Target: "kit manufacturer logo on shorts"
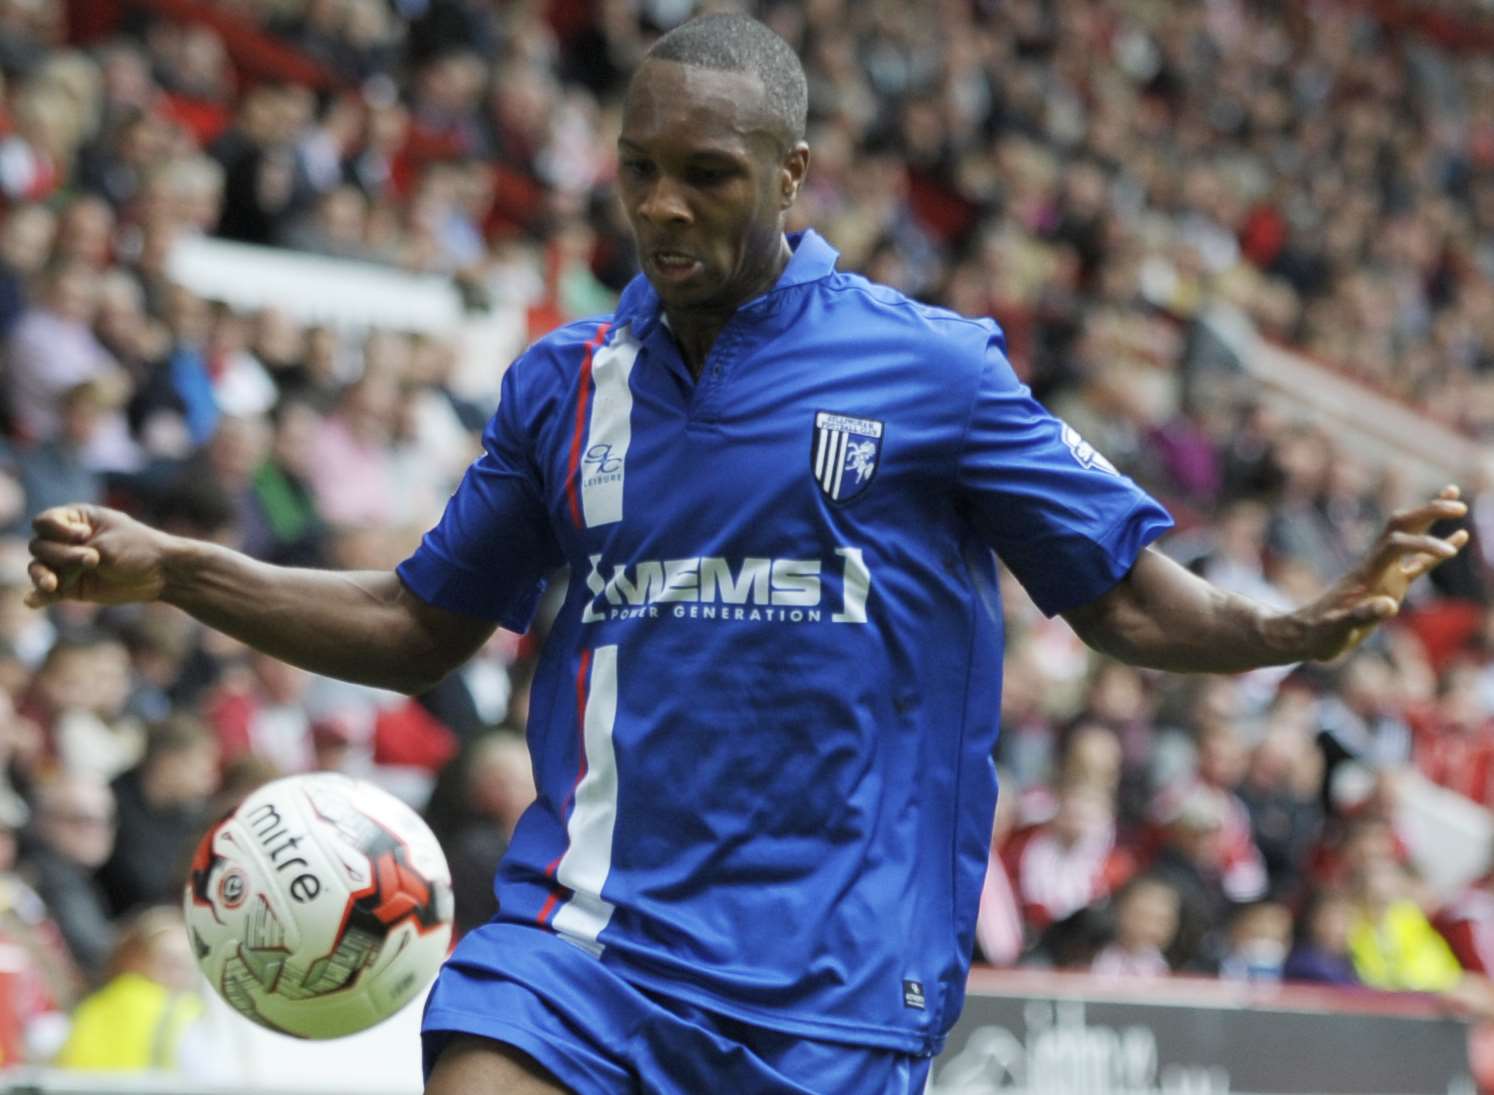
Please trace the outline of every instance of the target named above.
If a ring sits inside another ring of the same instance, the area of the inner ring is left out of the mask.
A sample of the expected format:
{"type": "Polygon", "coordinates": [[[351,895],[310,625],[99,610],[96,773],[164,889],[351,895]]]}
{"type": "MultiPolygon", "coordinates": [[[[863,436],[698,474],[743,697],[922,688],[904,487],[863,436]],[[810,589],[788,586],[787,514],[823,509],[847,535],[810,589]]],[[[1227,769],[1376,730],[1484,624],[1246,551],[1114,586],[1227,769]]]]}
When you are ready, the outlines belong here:
{"type": "Polygon", "coordinates": [[[904,1004],[908,1008],[918,1010],[925,1010],[926,1005],[924,989],[920,980],[904,979],[902,983],[904,1004]]]}
{"type": "Polygon", "coordinates": [[[822,411],[816,414],[811,453],[811,465],[815,480],[824,495],[832,502],[844,503],[858,496],[870,484],[879,462],[885,425],[881,421],[822,411]]]}

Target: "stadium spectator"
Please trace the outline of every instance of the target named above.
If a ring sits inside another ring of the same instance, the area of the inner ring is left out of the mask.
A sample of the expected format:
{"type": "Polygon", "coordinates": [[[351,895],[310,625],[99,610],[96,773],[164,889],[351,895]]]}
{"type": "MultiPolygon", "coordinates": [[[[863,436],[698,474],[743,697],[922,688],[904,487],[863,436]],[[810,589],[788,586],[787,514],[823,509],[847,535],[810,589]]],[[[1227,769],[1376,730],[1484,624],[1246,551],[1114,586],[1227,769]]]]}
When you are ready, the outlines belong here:
{"type": "Polygon", "coordinates": [[[162,302],[165,339],[158,356],[144,362],[145,370],[129,404],[129,417],[135,431],[152,457],[166,461],[182,459],[193,449],[208,443],[215,433],[221,415],[204,352],[211,322],[206,302],[185,288],[173,285],[165,288],[162,302]]]}
{"type": "Polygon", "coordinates": [[[1297,915],[1294,943],[1282,970],[1283,980],[1347,986],[1361,983],[1349,950],[1349,931],[1353,916],[1353,905],[1346,892],[1325,888],[1311,894],[1297,915]]]}
{"type": "Polygon", "coordinates": [[[58,193],[67,181],[78,146],[84,136],[80,105],[66,90],[52,82],[34,78],[19,87],[9,105],[14,130],[0,140],[0,193],[9,201],[45,201],[58,193]]]}
{"type": "Polygon", "coordinates": [[[130,715],[145,724],[162,722],[172,715],[179,683],[183,679],[196,636],[194,625],[175,614],[160,610],[142,613],[121,628],[121,637],[129,654],[131,670],[131,691],[125,707],[130,715]]]}
{"type": "Polygon", "coordinates": [[[1494,890],[1491,886],[1491,877],[1487,874],[1467,887],[1439,909],[1434,918],[1434,925],[1447,941],[1463,969],[1487,976],[1494,972],[1494,890]]]}
{"type": "Polygon", "coordinates": [[[393,457],[390,447],[399,391],[395,377],[385,370],[369,371],[346,387],[335,410],[328,416],[312,443],[311,484],[319,511],[332,524],[378,528],[390,525],[398,511],[397,483],[393,457]]]}
{"type": "Polygon", "coordinates": [[[144,747],[144,728],[128,714],[127,706],[132,686],[128,651],[122,640],[112,631],[101,629],[79,637],[85,648],[86,690],[75,695],[51,727],[58,760],[65,770],[75,773],[92,772],[109,781],[139,760],[144,747]]]}
{"type": "Polygon", "coordinates": [[[230,671],[206,702],[205,711],[216,732],[224,761],[231,761],[247,753],[266,760],[282,773],[304,772],[313,768],[311,720],[303,700],[311,683],[307,673],[270,657],[250,652],[246,666],[230,671]]]}
{"type": "Polygon", "coordinates": [[[14,204],[8,211],[0,230],[0,338],[7,337],[15,323],[28,309],[32,281],[47,263],[51,254],[56,230],[56,215],[45,205],[38,203],[14,204]]]}
{"type": "Polygon", "coordinates": [[[1172,967],[1167,956],[1175,944],[1181,921],[1181,896],[1172,884],[1155,875],[1145,874],[1132,880],[1116,894],[1112,904],[1114,921],[1113,938],[1103,946],[1090,965],[1091,972],[1103,977],[1156,977],[1168,974],[1172,967]]]}
{"type": "Polygon", "coordinates": [[[1441,992],[1453,989],[1463,977],[1460,965],[1446,941],[1439,935],[1415,901],[1403,869],[1391,859],[1381,856],[1360,863],[1351,878],[1354,909],[1347,936],[1348,948],[1358,978],[1366,984],[1382,989],[1441,992]]]}
{"type": "Polygon", "coordinates": [[[122,644],[106,631],[94,630],[61,637],[49,648],[20,705],[21,713],[41,727],[48,753],[65,771],[93,774],[106,782],[138,761],[144,742],[138,725],[124,715],[129,693],[128,655],[122,644]]]}
{"type": "Polygon", "coordinates": [[[58,221],[54,260],[60,262],[78,262],[100,273],[104,272],[112,261],[116,223],[116,215],[113,207],[101,197],[89,194],[81,194],[71,198],[61,208],[58,221]]]}
{"type": "Polygon", "coordinates": [[[253,523],[258,515],[255,492],[255,478],[268,455],[271,439],[269,423],[261,416],[224,413],[220,418],[211,439],[198,454],[198,460],[210,473],[210,480],[232,508],[232,523],[236,540],[248,540],[259,532],[253,523]]]}
{"type": "Polygon", "coordinates": [[[310,211],[287,228],[282,243],[294,249],[337,258],[364,260],[381,257],[366,245],[368,203],[363,194],[352,185],[338,185],[319,195],[310,211]]]}
{"type": "MultiPolygon", "coordinates": [[[[104,196],[115,209],[133,217],[139,214],[135,203],[142,198],[148,181],[167,159],[174,143],[172,129],[151,110],[153,85],[147,85],[139,91],[130,90],[125,98],[105,100],[105,119],[98,136],[81,150],[77,180],[87,191],[104,196]]],[[[112,66],[118,70],[144,63],[132,47],[119,42],[112,66]]],[[[111,67],[105,66],[106,89],[111,83],[111,67]]],[[[121,80],[134,81],[134,76],[120,76],[121,80]]],[[[140,79],[150,80],[147,73],[140,79]]]]}
{"type": "MultiPolygon", "coordinates": [[[[40,301],[20,317],[11,332],[6,351],[7,388],[18,436],[37,443],[57,436],[61,395],[82,382],[95,381],[116,390],[127,390],[128,382],[117,363],[95,336],[91,327],[97,313],[98,276],[85,265],[74,261],[52,266],[43,277],[40,301]]],[[[128,445],[128,436],[111,435],[108,440],[115,445],[128,445]]],[[[109,453],[117,462],[125,457],[120,452],[109,453]]]]}
{"type": "Polygon", "coordinates": [[[58,399],[59,427],[54,435],[19,450],[15,457],[17,475],[25,496],[25,520],[29,520],[43,510],[77,497],[102,503],[105,491],[103,478],[88,462],[86,457],[99,431],[101,415],[110,406],[104,383],[95,378],[80,382],[61,393],[58,399]]]}
{"type": "MultiPolygon", "coordinates": [[[[1057,731],[1047,707],[1051,700],[1045,693],[1043,666],[1032,644],[1015,642],[1001,698],[1001,716],[1002,732],[997,744],[997,760],[1006,776],[1002,783],[1004,799],[1040,786],[1056,762],[1057,731]]],[[[1119,770],[1119,752],[1117,743],[1116,756],[1117,779],[1119,770]]]]}
{"type": "Polygon", "coordinates": [[[1220,977],[1225,979],[1272,982],[1281,980],[1292,937],[1293,916],[1289,908],[1276,901],[1261,901],[1238,908],[1231,919],[1218,972],[1220,977]]]}
{"type": "Polygon", "coordinates": [[[1322,835],[1323,815],[1317,791],[1321,784],[1322,759],[1306,730],[1284,718],[1269,725],[1262,739],[1251,754],[1245,776],[1236,793],[1248,812],[1251,837],[1268,873],[1270,896],[1294,902],[1300,895],[1312,851],[1322,835]]]}
{"type": "Polygon", "coordinates": [[[1118,792],[1120,817],[1123,825],[1134,825],[1142,813],[1148,792],[1148,769],[1155,737],[1154,714],[1154,698],[1149,695],[1138,669],[1121,663],[1106,661],[1098,665],[1085,698],[1080,723],[1095,723],[1112,731],[1120,745],[1122,762],[1118,792]]]}
{"type": "MultiPolygon", "coordinates": [[[[999,794],[993,825],[991,843],[992,852],[988,860],[978,909],[975,936],[977,958],[991,965],[1006,966],[1013,965],[1028,947],[1027,930],[1007,867],[999,851],[1005,847],[1017,817],[1017,799],[1015,795],[999,794]]],[[[998,770],[998,786],[1009,786],[1004,773],[998,770]]]]}
{"type": "Polygon", "coordinates": [[[272,379],[247,345],[247,321],[225,305],[217,304],[212,307],[213,315],[209,334],[204,349],[204,363],[212,382],[214,402],[222,414],[240,418],[254,418],[264,415],[273,407],[278,394],[272,379]]]}
{"type": "Polygon", "coordinates": [[[1053,820],[1012,835],[1003,857],[1014,886],[1024,920],[1035,933],[1112,893],[1134,870],[1133,857],[1118,847],[1113,792],[1089,783],[1074,781],[1059,787],[1053,820]]]}
{"type": "Polygon", "coordinates": [[[1221,944],[1220,931],[1229,921],[1230,901],[1225,886],[1232,805],[1221,791],[1197,782],[1172,806],[1172,812],[1158,817],[1162,827],[1162,844],[1147,872],[1172,886],[1178,895],[1180,911],[1171,950],[1174,968],[1216,968],[1221,944]]]}
{"type": "Polygon", "coordinates": [[[1337,687],[1322,698],[1318,708],[1319,730],[1318,741],[1325,759],[1323,794],[1331,799],[1340,770],[1350,761],[1348,770],[1367,769],[1374,772],[1408,762],[1411,757],[1412,741],[1411,730],[1405,719],[1397,695],[1394,666],[1382,653],[1367,650],[1356,652],[1339,671],[1337,687]]]}
{"type": "Polygon", "coordinates": [[[1479,669],[1472,663],[1453,664],[1440,678],[1434,704],[1414,715],[1411,720],[1415,732],[1414,749],[1416,767],[1429,779],[1487,807],[1494,807],[1494,711],[1483,689],[1479,669]]]}
{"type": "Polygon", "coordinates": [[[34,887],[17,871],[18,835],[26,819],[24,803],[12,793],[0,801],[0,941],[9,946],[13,965],[7,1004],[12,1013],[0,1038],[0,1060],[11,1062],[48,1057],[67,1030],[66,1012],[74,1005],[85,984],[53,916],[34,887]]]}
{"type": "Polygon", "coordinates": [[[1230,719],[1209,720],[1198,728],[1196,779],[1177,781],[1160,792],[1152,806],[1152,817],[1164,827],[1181,812],[1181,804],[1200,786],[1215,792],[1218,803],[1223,807],[1222,830],[1218,837],[1222,888],[1231,902],[1240,903],[1256,901],[1265,894],[1268,881],[1265,862],[1254,838],[1250,812],[1237,792],[1246,770],[1247,756],[1238,726],[1230,719]]]}
{"type": "Polygon", "coordinates": [[[108,785],[94,776],[63,773],[54,777],[39,789],[33,821],[20,869],[50,911],[74,960],[92,983],[102,977],[119,933],[94,873],[110,856],[115,838],[115,805],[108,785]]]}
{"type": "Polygon", "coordinates": [[[155,71],[160,73],[163,93],[156,104],[162,115],[188,133],[198,145],[208,145],[221,134],[231,120],[233,77],[222,39],[212,27],[201,23],[174,24],[159,24],[150,40],[155,71]]]}
{"type": "Polygon", "coordinates": [[[145,906],[170,903],[178,897],[185,874],[183,865],[208,818],[204,811],[219,785],[219,749],[211,728],[187,715],[173,715],[147,728],[145,751],[139,763],[116,778],[112,784],[117,812],[116,839],[112,853],[98,873],[115,917],[145,906]]]}
{"type": "Polygon", "coordinates": [[[432,791],[426,817],[447,855],[452,872],[456,931],[460,936],[489,919],[497,909],[492,880],[521,814],[533,800],[535,791],[527,748],[520,736],[498,730],[473,739],[442,770],[432,791]]]}
{"type": "Polygon", "coordinates": [[[179,911],[174,907],[154,907],[140,911],[124,924],[110,957],[101,986],[81,1001],[75,1012],[71,1030],[54,1063],[60,1068],[91,1072],[122,1073],[167,1073],[179,1070],[183,1039],[203,1012],[189,938],[179,911]]]}
{"type": "Polygon", "coordinates": [[[251,489],[243,515],[245,550],[256,557],[287,565],[316,565],[325,561],[327,528],[310,487],[315,440],[323,422],[320,414],[308,403],[285,392],[281,397],[272,416],[273,435],[266,458],[254,469],[251,489]]]}

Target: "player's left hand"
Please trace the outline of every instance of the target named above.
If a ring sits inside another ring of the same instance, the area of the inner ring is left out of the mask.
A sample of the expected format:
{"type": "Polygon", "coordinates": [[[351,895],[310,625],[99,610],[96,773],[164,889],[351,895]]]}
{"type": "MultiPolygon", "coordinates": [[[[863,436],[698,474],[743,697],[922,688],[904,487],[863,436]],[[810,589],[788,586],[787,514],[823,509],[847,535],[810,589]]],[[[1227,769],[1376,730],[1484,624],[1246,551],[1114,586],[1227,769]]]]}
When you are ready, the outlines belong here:
{"type": "Polygon", "coordinates": [[[1380,624],[1398,613],[1411,583],[1454,556],[1469,540],[1467,529],[1459,529],[1443,539],[1427,532],[1434,523],[1467,515],[1467,508],[1456,486],[1447,486],[1433,501],[1392,515],[1367,557],[1319,598],[1293,614],[1301,626],[1305,658],[1328,661],[1354,648],[1380,624]]]}

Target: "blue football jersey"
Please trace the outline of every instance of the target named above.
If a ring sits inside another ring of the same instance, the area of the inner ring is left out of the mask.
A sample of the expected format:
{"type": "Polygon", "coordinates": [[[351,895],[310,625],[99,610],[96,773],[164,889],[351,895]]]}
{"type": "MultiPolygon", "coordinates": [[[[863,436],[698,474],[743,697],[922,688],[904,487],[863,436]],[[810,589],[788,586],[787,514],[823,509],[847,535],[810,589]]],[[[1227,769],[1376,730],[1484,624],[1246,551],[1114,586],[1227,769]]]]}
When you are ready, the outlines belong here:
{"type": "Polygon", "coordinates": [[[1036,401],[1012,373],[998,326],[927,306],[835,268],[836,252],[812,231],[793,238],[794,254],[774,290],[744,305],[719,334],[699,379],[692,378],[645,279],[632,282],[611,318],[573,323],[538,341],[509,370],[479,458],[420,547],[398,570],[407,587],[429,603],[525,629],[549,574],[568,565],[570,582],[532,685],[528,731],[539,797],[520,822],[496,882],[503,920],[540,925],[585,949],[639,987],[719,1013],[809,1037],[933,1054],[960,1011],[993,815],[1002,643],[994,551],[1050,615],[1106,593],[1171,521],[1164,510],[1036,401]]]}

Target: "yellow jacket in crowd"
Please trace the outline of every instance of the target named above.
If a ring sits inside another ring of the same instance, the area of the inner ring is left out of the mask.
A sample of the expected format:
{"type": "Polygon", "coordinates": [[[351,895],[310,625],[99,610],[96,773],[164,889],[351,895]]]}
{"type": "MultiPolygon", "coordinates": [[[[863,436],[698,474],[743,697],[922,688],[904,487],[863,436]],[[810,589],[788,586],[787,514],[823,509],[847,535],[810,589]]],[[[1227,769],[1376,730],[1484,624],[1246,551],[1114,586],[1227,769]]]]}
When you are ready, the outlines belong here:
{"type": "Polygon", "coordinates": [[[172,990],[136,972],[124,972],[83,1000],[76,1010],[70,1035],[55,1061],[59,1067],[79,1070],[112,1071],[172,1070],[177,1066],[177,1054],[184,1031],[203,1013],[203,1003],[195,993],[172,990]]]}
{"type": "Polygon", "coordinates": [[[1377,921],[1361,915],[1351,927],[1348,937],[1349,950],[1356,972],[1365,984],[1387,990],[1439,992],[1451,989],[1461,978],[1462,970],[1451,949],[1414,901],[1403,899],[1390,903],[1377,921]]]}

